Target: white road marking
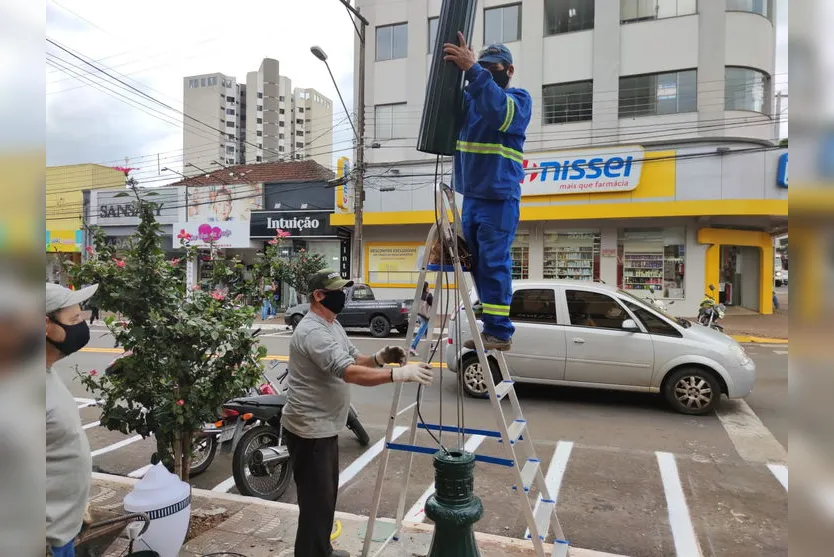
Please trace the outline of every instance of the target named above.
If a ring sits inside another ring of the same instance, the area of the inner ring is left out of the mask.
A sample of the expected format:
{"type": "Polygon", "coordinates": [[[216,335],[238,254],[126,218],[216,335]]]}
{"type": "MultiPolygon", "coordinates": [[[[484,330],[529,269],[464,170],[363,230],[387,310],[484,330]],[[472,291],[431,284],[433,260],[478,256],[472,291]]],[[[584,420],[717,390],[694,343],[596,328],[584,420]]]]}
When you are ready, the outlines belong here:
{"type": "MultiPolygon", "coordinates": [[[[424,506],[426,501],[435,491],[433,484],[420,497],[417,501],[406,513],[403,520],[406,522],[413,522],[420,523],[425,520],[424,506]]],[[[471,453],[475,451],[486,438],[482,435],[473,435],[468,439],[464,445],[464,450],[471,453]]]]}
{"type": "Polygon", "coordinates": [[[127,477],[136,478],[143,478],[147,471],[154,465],[148,464],[140,468],[129,473],[127,477]]]}
{"type": "Polygon", "coordinates": [[[219,484],[210,491],[217,492],[221,492],[225,493],[229,491],[233,487],[235,486],[234,477],[229,477],[219,484]]]}
{"type": "Polygon", "coordinates": [[[771,472],[783,487],[788,492],[788,481],[789,475],[787,466],[779,464],[768,464],[768,468],[769,468],[771,472]]]}
{"type": "Polygon", "coordinates": [[[82,429],[86,430],[91,428],[96,427],[100,425],[100,421],[96,421],[82,426],[82,429]]]}
{"type": "Polygon", "coordinates": [[[716,412],[723,426],[740,456],[745,460],[749,462],[765,463],[770,462],[787,462],[787,452],[764,425],[745,401],[741,400],[723,402],[716,412]]]}
{"type": "Polygon", "coordinates": [[[789,353],[789,351],[785,350],[773,350],[773,353],[777,355],[788,355],[789,353]]]}
{"type": "Polygon", "coordinates": [[[142,439],[142,436],[136,435],[92,452],[90,456],[95,457],[113,451],[133,443],[142,439]]]}
{"type": "Polygon", "coordinates": [[[657,459],[666,498],[670,526],[672,531],[677,557],[703,557],[693,526],[683,490],[679,477],[674,455],[666,452],[656,452],[657,459]]]}
{"type": "Polygon", "coordinates": [[[96,400],[87,398],[83,398],[75,397],[75,400],[78,405],[78,410],[85,408],[96,405],[96,400]]]}
{"type": "MultiPolygon", "coordinates": [[[[352,479],[380,453],[384,447],[385,441],[385,437],[378,441],[355,460],[346,468],[340,474],[338,488],[340,489],[348,482],[352,479]]],[[[396,426],[392,434],[392,442],[409,429],[404,426],[396,426]]]]}
{"type": "MultiPolygon", "coordinates": [[[[558,503],[558,496],[565,471],[573,446],[573,442],[567,441],[559,441],[549,464],[545,477],[545,483],[551,499],[558,503]]],[[[540,494],[536,500],[533,513],[535,514],[540,506],[542,498],[540,494]]],[[[529,529],[525,529],[525,540],[529,535],[529,529]]],[[[543,533],[546,537],[547,532],[543,533]]]]}

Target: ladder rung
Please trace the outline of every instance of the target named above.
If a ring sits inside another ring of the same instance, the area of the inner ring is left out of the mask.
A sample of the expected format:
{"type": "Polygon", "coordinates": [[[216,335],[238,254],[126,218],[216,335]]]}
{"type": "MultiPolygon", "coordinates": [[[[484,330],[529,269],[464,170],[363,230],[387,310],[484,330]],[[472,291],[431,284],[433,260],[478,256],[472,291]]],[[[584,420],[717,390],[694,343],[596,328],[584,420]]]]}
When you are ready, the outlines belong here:
{"type": "Polygon", "coordinates": [[[488,437],[496,438],[500,440],[501,436],[501,432],[474,428],[461,428],[453,426],[445,426],[434,424],[418,423],[416,428],[434,431],[440,431],[460,433],[475,435],[481,435],[488,437]]]}
{"type": "MultiPolygon", "coordinates": [[[[542,499],[539,503],[539,507],[535,510],[534,519],[539,537],[543,540],[546,538],[550,523],[553,510],[555,506],[555,501],[542,499]]],[[[528,538],[531,536],[528,533],[528,538]]]]}
{"type": "MultiPolygon", "coordinates": [[[[524,466],[521,471],[522,485],[524,491],[529,492],[541,463],[539,459],[533,458],[528,458],[524,466]]],[[[513,490],[517,490],[517,486],[513,486],[513,490]]]]}
{"type": "Polygon", "coordinates": [[[398,417],[403,414],[412,409],[417,405],[417,402],[414,402],[410,404],[397,411],[396,416],[398,417]]]}
{"type": "Polygon", "coordinates": [[[513,380],[505,380],[495,386],[495,392],[497,400],[502,400],[509,392],[513,388],[514,382],[513,380]]]}
{"type": "Polygon", "coordinates": [[[526,420],[521,419],[517,419],[508,427],[508,435],[510,443],[513,444],[517,442],[521,438],[523,434],[527,424],[526,420]]]}

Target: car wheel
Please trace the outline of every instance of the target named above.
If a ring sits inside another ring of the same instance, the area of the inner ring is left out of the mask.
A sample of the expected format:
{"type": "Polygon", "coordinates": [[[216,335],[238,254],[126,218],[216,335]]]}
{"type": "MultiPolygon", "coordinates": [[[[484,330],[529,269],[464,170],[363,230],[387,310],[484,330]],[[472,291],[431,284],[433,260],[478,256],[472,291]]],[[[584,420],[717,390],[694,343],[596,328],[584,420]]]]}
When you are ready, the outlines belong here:
{"type": "Polygon", "coordinates": [[[294,331],[298,326],[303,318],[301,315],[294,315],[291,319],[291,326],[294,331]]]}
{"type": "MultiPolygon", "coordinates": [[[[462,361],[459,371],[461,375],[464,392],[469,396],[475,398],[489,398],[489,393],[482,367],[477,354],[472,353],[465,356],[462,361]]],[[[495,360],[489,359],[492,375],[493,385],[501,380],[500,370],[495,360]]]]}
{"type": "Polygon", "coordinates": [[[711,372],[700,368],[683,368],[672,373],[665,382],[664,389],[664,396],[672,408],[683,414],[696,415],[706,414],[712,411],[718,406],[721,396],[721,387],[719,382],[711,372]]]}
{"type": "Polygon", "coordinates": [[[371,319],[369,326],[370,328],[371,335],[376,338],[386,338],[390,333],[391,327],[391,323],[385,316],[377,315],[371,319]]]}
{"type": "Polygon", "coordinates": [[[782,286],[782,284],[783,284],[781,280],[776,280],[775,283],[775,285],[777,288],[782,286]]]}

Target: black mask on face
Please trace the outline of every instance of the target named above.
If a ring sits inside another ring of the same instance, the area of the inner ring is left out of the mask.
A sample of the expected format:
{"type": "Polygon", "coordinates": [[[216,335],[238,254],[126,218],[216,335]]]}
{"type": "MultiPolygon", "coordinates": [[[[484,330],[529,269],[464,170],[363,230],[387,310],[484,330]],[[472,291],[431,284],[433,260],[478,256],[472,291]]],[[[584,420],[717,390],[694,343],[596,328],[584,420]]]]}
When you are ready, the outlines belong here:
{"type": "Polygon", "coordinates": [[[346,301],[346,293],[342,290],[336,290],[332,291],[326,291],[324,299],[320,302],[323,307],[338,315],[344,308],[346,301]]]}
{"type": "Polygon", "coordinates": [[[61,342],[57,342],[47,337],[46,340],[61,352],[64,356],[68,356],[78,351],[82,348],[86,346],[90,338],[90,331],[86,321],[82,321],[74,325],[66,325],[55,320],[51,320],[65,331],[65,339],[61,342]]]}
{"type": "Polygon", "coordinates": [[[510,80],[510,77],[508,73],[508,67],[501,70],[492,69],[484,65],[485,69],[487,69],[491,74],[493,79],[497,85],[503,89],[507,87],[510,80]]]}

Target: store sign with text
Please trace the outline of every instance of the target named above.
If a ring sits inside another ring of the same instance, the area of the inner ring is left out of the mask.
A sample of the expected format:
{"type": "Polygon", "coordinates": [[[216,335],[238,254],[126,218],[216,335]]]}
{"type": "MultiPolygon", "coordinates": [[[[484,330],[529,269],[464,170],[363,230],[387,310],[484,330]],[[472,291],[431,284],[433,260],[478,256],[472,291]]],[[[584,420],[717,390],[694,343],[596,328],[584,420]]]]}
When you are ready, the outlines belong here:
{"type": "Polygon", "coordinates": [[[328,237],[336,237],[336,232],[330,224],[330,216],[333,211],[252,211],[250,217],[250,238],[274,238],[278,229],[289,233],[291,238],[328,237]]]}
{"type": "Polygon", "coordinates": [[[640,146],[624,146],[614,148],[573,151],[555,151],[526,154],[523,163],[525,175],[521,183],[522,196],[528,196],[632,191],[639,185],[646,151],[640,146]]]}
{"type": "Polygon", "coordinates": [[[784,188],[788,188],[788,154],[787,152],[780,155],[778,164],[777,177],[777,186],[784,188]]]}
{"type": "MultiPolygon", "coordinates": [[[[140,219],[138,202],[136,198],[136,193],[123,190],[92,190],[90,198],[90,223],[99,226],[126,226],[139,224],[140,219]]],[[[162,224],[172,224],[184,220],[185,212],[185,188],[170,187],[172,188],[146,188],[137,190],[141,200],[154,204],[154,214],[156,221],[162,224]]]]}
{"type": "Polygon", "coordinates": [[[244,221],[210,222],[196,220],[183,222],[174,225],[172,236],[174,248],[184,247],[184,235],[189,233],[191,245],[203,248],[208,248],[212,246],[216,248],[250,248],[249,229],[249,223],[244,221]]]}

